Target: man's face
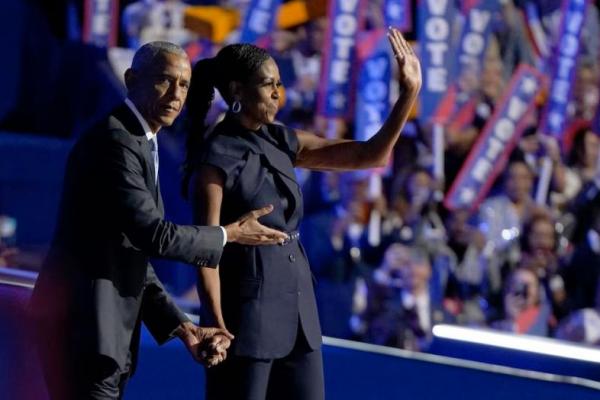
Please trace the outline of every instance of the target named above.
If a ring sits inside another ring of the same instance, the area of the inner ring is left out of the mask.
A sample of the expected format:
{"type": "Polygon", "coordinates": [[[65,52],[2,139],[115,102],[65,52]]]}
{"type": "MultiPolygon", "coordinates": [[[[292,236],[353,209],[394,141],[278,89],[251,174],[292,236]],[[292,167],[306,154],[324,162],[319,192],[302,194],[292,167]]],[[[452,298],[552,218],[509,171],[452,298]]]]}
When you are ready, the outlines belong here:
{"type": "Polygon", "coordinates": [[[551,221],[543,220],[537,220],[531,228],[531,232],[529,238],[528,238],[531,250],[535,254],[548,254],[552,253],[555,246],[555,234],[554,227],[551,221]]]}
{"type": "Polygon", "coordinates": [[[153,132],[157,132],[161,127],[170,126],[181,111],[185,102],[191,78],[191,67],[187,57],[171,53],[164,53],[157,57],[156,61],[144,71],[130,71],[127,80],[130,97],[148,123],[153,132]]]}

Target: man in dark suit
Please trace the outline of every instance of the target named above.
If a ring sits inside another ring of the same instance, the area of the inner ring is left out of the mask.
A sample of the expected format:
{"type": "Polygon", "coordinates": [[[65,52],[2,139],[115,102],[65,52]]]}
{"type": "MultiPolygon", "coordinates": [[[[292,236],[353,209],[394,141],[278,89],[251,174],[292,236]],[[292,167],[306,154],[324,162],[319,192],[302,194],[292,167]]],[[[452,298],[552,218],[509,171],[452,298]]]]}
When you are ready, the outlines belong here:
{"type": "Polygon", "coordinates": [[[178,336],[194,357],[210,366],[223,360],[232,335],[223,330],[196,327],[177,307],[166,292],[149,262],[149,257],[164,257],[203,267],[217,265],[226,241],[248,244],[273,244],[285,240],[288,236],[259,224],[258,218],[270,212],[271,206],[247,214],[236,222],[224,227],[178,226],[165,220],[158,179],[158,158],[156,136],[161,127],[171,125],[183,106],[191,78],[190,62],[182,49],[167,42],[152,42],[139,49],[125,75],[128,97],[107,119],[98,123],[76,143],[68,159],[57,229],[48,255],[33,293],[31,307],[36,338],[51,399],[118,399],[122,397],[125,383],[135,368],[141,322],[145,324],[159,344],[178,336]]]}

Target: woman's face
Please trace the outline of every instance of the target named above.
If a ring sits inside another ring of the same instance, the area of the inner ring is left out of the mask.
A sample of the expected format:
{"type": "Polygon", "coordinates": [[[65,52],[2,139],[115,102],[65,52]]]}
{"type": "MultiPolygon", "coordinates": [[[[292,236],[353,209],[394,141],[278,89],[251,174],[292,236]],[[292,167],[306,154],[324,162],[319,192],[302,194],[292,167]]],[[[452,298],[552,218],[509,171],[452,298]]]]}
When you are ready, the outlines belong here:
{"type": "Polygon", "coordinates": [[[505,183],[505,189],[508,196],[513,202],[518,202],[526,200],[531,194],[533,186],[533,177],[531,172],[525,163],[521,162],[512,162],[508,168],[508,174],[505,183]]]}
{"type": "Polygon", "coordinates": [[[273,59],[269,57],[262,65],[254,76],[252,76],[248,82],[242,86],[240,100],[242,108],[241,113],[248,125],[258,128],[263,124],[272,123],[274,120],[279,108],[281,81],[279,71],[277,66],[273,59]]]}

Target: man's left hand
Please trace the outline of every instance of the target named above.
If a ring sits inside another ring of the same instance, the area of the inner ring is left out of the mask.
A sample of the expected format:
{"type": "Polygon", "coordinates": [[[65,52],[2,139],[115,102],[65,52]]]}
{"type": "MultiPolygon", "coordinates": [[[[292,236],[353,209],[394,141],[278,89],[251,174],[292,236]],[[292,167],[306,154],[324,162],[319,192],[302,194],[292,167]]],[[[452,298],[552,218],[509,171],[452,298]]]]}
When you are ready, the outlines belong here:
{"type": "Polygon", "coordinates": [[[210,327],[199,327],[189,322],[183,322],[177,330],[176,334],[184,343],[194,359],[207,367],[211,367],[225,360],[226,356],[226,352],[229,347],[234,336],[225,329],[210,327]]]}

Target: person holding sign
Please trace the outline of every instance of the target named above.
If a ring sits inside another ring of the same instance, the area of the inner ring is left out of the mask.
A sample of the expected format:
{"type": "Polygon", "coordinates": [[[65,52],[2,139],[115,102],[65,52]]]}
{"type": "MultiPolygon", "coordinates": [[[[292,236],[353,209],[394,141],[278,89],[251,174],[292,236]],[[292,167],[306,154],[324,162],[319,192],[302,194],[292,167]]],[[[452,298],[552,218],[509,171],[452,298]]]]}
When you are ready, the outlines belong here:
{"type": "Polygon", "coordinates": [[[421,88],[421,73],[419,61],[398,30],[389,29],[388,37],[399,67],[400,95],[382,128],[369,141],[328,140],[311,133],[293,129],[274,123],[280,104],[280,75],[277,65],[265,50],[249,44],[235,44],[224,47],[215,57],[199,61],[195,66],[187,104],[188,108],[189,135],[184,190],[191,197],[196,221],[216,226],[257,205],[275,204],[274,212],[260,219],[266,226],[288,232],[289,238],[283,245],[255,246],[234,245],[226,247],[219,267],[212,272],[200,271],[200,290],[204,307],[203,324],[229,330],[235,335],[227,360],[207,372],[207,399],[320,399],[324,398],[320,330],[310,269],[297,232],[302,215],[302,198],[293,167],[302,167],[315,170],[352,170],[385,166],[421,88]],[[225,119],[207,133],[205,118],[213,100],[215,86],[230,107],[225,119]]]}

